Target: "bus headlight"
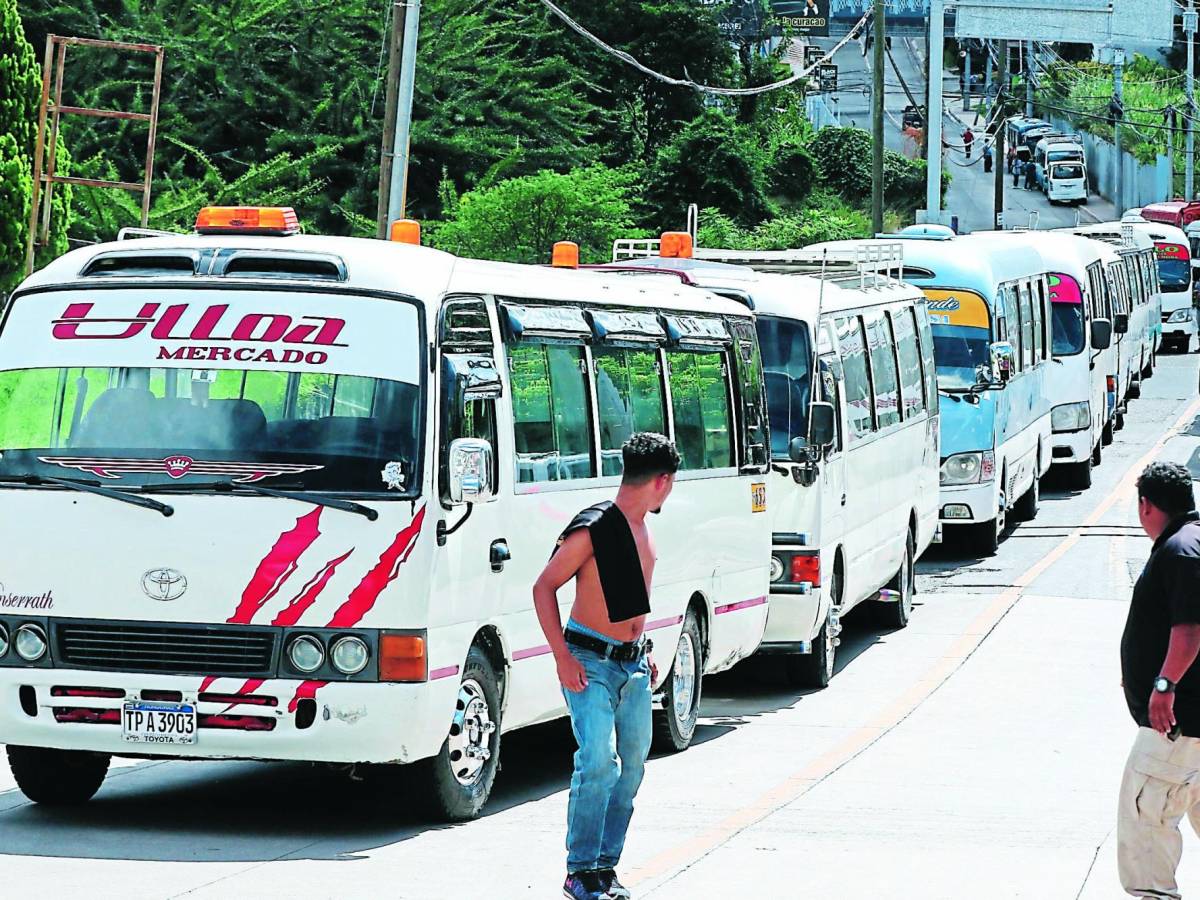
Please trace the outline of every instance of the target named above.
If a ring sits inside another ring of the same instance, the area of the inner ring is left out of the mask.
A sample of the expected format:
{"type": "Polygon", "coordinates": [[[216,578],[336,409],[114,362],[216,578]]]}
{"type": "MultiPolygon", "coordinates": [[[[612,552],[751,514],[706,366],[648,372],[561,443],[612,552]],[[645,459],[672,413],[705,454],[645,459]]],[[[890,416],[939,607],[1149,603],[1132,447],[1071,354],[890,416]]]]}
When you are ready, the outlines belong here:
{"type": "Polygon", "coordinates": [[[1185,323],[1191,320],[1192,316],[1192,310],[1188,308],[1184,308],[1172,312],[1167,320],[1170,323],[1185,323]]]}
{"type": "Polygon", "coordinates": [[[369,660],[369,650],[365,642],[353,635],[336,639],[331,648],[330,656],[333,666],[341,673],[347,675],[353,675],[364,670],[369,660]]]}
{"type": "Polygon", "coordinates": [[[1052,432],[1057,433],[1073,432],[1086,429],[1090,423],[1090,407],[1088,401],[1082,401],[1053,407],[1051,415],[1052,432]]]}
{"type": "Polygon", "coordinates": [[[992,451],[984,451],[955,454],[945,459],[941,465],[940,485],[964,485],[991,481],[994,476],[994,455],[992,451]]]}
{"type": "Polygon", "coordinates": [[[17,629],[14,638],[14,644],[17,654],[26,662],[35,662],[40,659],[46,654],[48,646],[45,634],[39,625],[32,624],[24,624],[17,629]]]}
{"type": "Polygon", "coordinates": [[[315,671],[323,665],[325,658],[324,646],[317,638],[307,635],[302,635],[293,639],[287,649],[289,661],[294,668],[303,673],[310,673],[315,671]]]}

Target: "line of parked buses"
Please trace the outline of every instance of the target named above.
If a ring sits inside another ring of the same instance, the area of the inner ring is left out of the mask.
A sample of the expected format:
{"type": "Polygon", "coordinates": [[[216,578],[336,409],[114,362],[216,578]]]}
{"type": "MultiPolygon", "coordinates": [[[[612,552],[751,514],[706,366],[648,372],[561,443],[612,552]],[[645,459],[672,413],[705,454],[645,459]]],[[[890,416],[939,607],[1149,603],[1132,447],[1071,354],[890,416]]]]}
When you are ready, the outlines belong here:
{"type": "Polygon", "coordinates": [[[614,494],[624,439],[642,429],[669,434],[683,458],[675,492],[654,527],[660,551],[648,628],[658,646],[657,733],[662,746],[684,750],[695,732],[703,678],[753,654],[777,656],[792,683],[821,688],[832,678],[842,616],[865,604],[886,628],[904,628],[913,610],[915,560],[937,539],[958,540],[981,557],[994,553],[1013,522],[1037,516],[1040,479],[1054,466],[1084,489],[1166,342],[1186,349],[1193,335],[1191,249],[1183,230],[1150,215],[1058,232],[953,233],[926,225],[885,237],[773,253],[696,248],[687,232],[616,243],[613,263],[580,268],[569,244],[557,246],[553,268],[460,259],[422,246],[406,225],[393,243],[301,235],[285,210],[215,209],[202,212],[196,234],[147,237],[75,250],[32,276],[10,299],[0,320],[0,480],[6,498],[0,536],[10,600],[0,615],[0,733],[20,788],[39,802],[82,802],[99,788],[111,756],[275,759],[412,765],[432,815],[456,820],[478,816],[494,784],[503,733],[566,714],[553,663],[532,608],[531,586],[561,530],[577,510],[614,494]],[[60,566],[62,546],[75,548],[70,569],[60,566]]]}

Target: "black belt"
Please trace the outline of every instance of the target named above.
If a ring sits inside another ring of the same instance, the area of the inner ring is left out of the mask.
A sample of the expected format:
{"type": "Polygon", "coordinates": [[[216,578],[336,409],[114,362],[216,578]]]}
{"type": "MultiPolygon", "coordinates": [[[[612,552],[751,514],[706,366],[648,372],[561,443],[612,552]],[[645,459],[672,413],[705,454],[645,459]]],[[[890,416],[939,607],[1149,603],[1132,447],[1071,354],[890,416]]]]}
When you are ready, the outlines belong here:
{"type": "Polygon", "coordinates": [[[643,637],[636,641],[616,644],[568,628],[564,633],[565,640],[570,644],[592,651],[615,661],[632,661],[637,660],[652,650],[653,644],[650,639],[643,637]]]}

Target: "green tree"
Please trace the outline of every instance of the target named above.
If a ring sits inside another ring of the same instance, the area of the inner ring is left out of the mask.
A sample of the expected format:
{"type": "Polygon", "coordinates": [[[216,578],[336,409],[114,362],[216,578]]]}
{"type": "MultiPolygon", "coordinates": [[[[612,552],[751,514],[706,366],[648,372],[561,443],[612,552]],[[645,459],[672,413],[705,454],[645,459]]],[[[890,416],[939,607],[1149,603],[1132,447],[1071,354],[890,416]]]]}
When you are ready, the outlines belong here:
{"type": "Polygon", "coordinates": [[[583,262],[608,262],[614,238],[641,236],[635,229],[632,200],[637,176],[632,170],[614,170],[598,165],[563,174],[547,171],[507,180],[465,194],[456,201],[454,215],[435,230],[434,243],[440,248],[465,256],[525,263],[548,263],[554,242],[568,239],[579,244],[583,262]]]}
{"type": "Polygon", "coordinates": [[[648,179],[647,200],[660,222],[678,221],[689,203],[715,208],[744,224],[752,225],[772,214],[774,209],[768,195],[767,167],[770,157],[753,131],[719,110],[712,109],[683,127],[658,153],[648,179]]]}
{"type": "MultiPolygon", "coordinates": [[[[32,191],[32,167],[36,141],[37,116],[41,84],[40,72],[33,49],[25,38],[16,0],[0,0],[0,298],[11,290],[23,277],[32,191]]],[[[71,192],[68,186],[58,186],[53,204],[49,244],[40,250],[36,260],[40,264],[65,251],[71,192]]],[[[69,171],[70,161],[61,134],[57,149],[58,171],[62,175],[69,171]]]]}

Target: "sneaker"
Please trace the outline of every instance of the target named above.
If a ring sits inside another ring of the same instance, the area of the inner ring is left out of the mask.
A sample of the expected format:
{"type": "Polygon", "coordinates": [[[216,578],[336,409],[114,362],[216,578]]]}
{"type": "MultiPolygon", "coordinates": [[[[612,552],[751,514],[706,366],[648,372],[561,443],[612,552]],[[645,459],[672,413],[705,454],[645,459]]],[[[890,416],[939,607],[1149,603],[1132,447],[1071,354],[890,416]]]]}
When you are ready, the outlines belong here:
{"type": "Polygon", "coordinates": [[[563,895],[572,900],[613,900],[613,896],[607,890],[605,882],[599,877],[599,873],[595,871],[582,871],[568,874],[563,886],[563,895]]]}
{"type": "Polygon", "coordinates": [[[631,892],[619,882],[616,873],[614,869],[609,868],[597,870],[596,874],[600,879],[610,897],[614,900],[630,900],[631,896],[631,892]]]}

